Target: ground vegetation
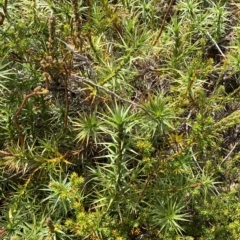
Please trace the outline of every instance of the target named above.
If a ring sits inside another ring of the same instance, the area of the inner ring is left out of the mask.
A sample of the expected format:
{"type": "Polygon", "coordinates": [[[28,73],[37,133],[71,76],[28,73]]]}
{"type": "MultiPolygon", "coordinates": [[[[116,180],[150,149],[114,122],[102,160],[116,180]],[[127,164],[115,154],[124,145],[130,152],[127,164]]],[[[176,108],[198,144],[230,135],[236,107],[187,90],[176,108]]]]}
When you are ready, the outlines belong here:
{"type": "Polygon", "coordinates": [[[0,0],[0,8],[0,235],[1,239],[16,239],[37,240],[41,239],[72,240],[82,239],[95,240],[128,240],[152,239],[213,240],[240,240],[240,203],[239,199],[240,159],[240,2],[236,0],[159,0],[79,0],[0,0]]]}

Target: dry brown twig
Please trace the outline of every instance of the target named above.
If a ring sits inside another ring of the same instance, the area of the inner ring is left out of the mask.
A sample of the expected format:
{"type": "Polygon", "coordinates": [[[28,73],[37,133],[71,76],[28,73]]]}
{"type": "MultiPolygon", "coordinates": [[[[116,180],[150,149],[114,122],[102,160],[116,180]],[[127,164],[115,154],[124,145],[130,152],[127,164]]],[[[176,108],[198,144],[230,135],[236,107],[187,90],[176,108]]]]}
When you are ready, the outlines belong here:
{"type": "Polygon", "coordinates": [[[7,14],[7,8],[8,0],[5,0],[3,7],[3,12],[0,12],[0,26],[3,25],[5,18],[7,14]]]}
{"type": "Polygon", "coordinates": [[[167,10],[164,16],[163,23],[162,21],[161,27],[159,33],[157,37],[153,43],[153,46],[155,46],[162,34],[165,24],[167,17],[169,14],[171,8],[173,4],[174,0],[170,0],[170,2],[168,6],[167,10]]]}
{"type": "Polygon", "coordinates": [[[40,87],[36,87],[33,92],[27,95],[24,95],[24,98],[20,106],[16,112],[13,119],[19,134],[20,145],[22,145],[24,141],[23,129],[22,128],[19,123],[18,118],[18,117],[20,114],[28,99],[34,96],[39,95],[44,95],[48,94],[48,90],[46,89],[44,89],[39,86],[40,87]]]}

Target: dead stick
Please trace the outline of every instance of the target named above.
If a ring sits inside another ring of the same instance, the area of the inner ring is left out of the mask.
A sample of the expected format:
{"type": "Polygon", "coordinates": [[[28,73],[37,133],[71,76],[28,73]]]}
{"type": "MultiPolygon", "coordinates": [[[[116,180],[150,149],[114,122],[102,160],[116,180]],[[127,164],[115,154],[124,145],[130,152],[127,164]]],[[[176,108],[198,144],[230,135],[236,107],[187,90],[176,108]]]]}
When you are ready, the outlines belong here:
{"type": "Polygon", "coordinates": [[[44,95],[48,92],[44,91],[35,91],[27,95],[24,95],[24,98],[20,106],[14,116],[14,122],[18,131],[20,139],[20,142],[23,143],[24,137],[23,132],[22,134],[23,130],[18,121],[18,117],[20,114],[28,99],[33,96],[38,95],[44,95]]]}

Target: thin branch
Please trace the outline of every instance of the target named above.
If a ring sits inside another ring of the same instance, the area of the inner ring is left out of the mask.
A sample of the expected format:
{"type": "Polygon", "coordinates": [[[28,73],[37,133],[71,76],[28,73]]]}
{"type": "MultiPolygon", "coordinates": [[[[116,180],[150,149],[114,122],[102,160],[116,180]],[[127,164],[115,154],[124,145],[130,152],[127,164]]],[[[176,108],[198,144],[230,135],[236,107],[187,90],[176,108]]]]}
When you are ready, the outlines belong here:
{"type": "Polygon", "coordinates": [[[48,90],[44,89],[40,88],[42,87],[37,87],[33,92],[27,95],[24,95],[24,98],[20,106],[15,114],[13,120],[14,118],[14,122],[18,131],[20,139],[20,143],[22,144],[24,140],[23,130],[18,121],[18,117],[20,114],[28,99],[32,97],[32,96],[41,95],[46,95],[48,92],[48,90]]]}
{"type": "Polygon", "coordinates": [[[4,14],[7,15],[7,10],[8,0],[5,0],[3,8],[4,14]]]}
{"type": "Polygon", "coordinates": [[[1,12],[0,13],[0,27],[2,25],[5,19],[5,15],[1,12]]]}
{"type": "Polygon", "coordinates": [[[20,174],[22,173],[20,172],[16,172],[18,173],[13,174],[9,177],[2,180],[0,180],[0,182],[5,182],[11,179],[20,174]]]}
{"type": "Polygon", "coordinates": [[[165,13],[163,21],[161,25],[160,31],[157,37],[153,43],[153,46],[155,46],[161,36],[165,25],[166,19],[169,14],[171,8],[173,4],[174,0],[170,0],[170,2],[167,9],[166,13],[165,13]]]}
{"type": "Polygon", "coordinates": [[[237,147],[238,143],[237,141],[234,146],[232,148],[227,155],[223,160],[220,165],[221,166],[229,157],[236,147],[237,147]]]}
{"type": "Polygon", "coordinates": [[[123,98],[122,97],[118,95],[114,92],[98,84],[97,84],[90,80],[86,78],[82,78],[76,75],[73,76],[79,79],[83,82],[89,83],[91,85],[96,87],[97,88],[102,90],[111,95],[120,100],[128,103],[141,109],[146,113],[147,113],[148,116],[152,118],[151,119],[158,123],[158,120],[143,106],[130,100],[123,98]]]}
{"type": "Polygon", "coordinates": [[[85,56],[81,54],[77,53],[77,51],[70,45],[64,41],[60,39],[57,37],[55,38],[57,39],[65,45],[66,47],[73,55],[77,56],[79,60],[84,61],[87,63],[89,63],[89,59],[85,56]]]}
{"type": "Polygon", "coordinates": [[[0,237],[3,237],[7,231],[7,228],[4,228],[0,230],[0,237]]]}
{"type": "Polygon", "coordinates": [[[7,152],[6,151],[0,150],[0,154],[7,156],[20,156],[17,154],[15,154],[7,152]]]}
{"type": "Polygon", "coordinates": [[[64,120],[63,135],[66,130],[68,124],[68,120],[69,104],[68,88],[68,79],[69,73],[67,69],[66,64],[64,64],[64,67],[63,65],[65,72],[64,82],[65,92],[65,107],[66,105],[64,120]]]}
{"type": "Polygon", "coordinates": [[[5,0],[3,7],[3,12],[0,12],[0,26],[3,25],[5,18],[7,14],[7,10],[8,0],[5,0]]]}
{"type": "Polygon", "coordinates": [[[200,169],[201,172],[203,172],[203,170],[199,164],[193,152],[192,148],[191,146],[190,151],[191,153],[194,161],[199,169],[200,169]]]}
{"type": "Polygon", "coordinates": [[[220,48],[217,43],[212,37],[208,31],[206,33],[214,44],[220,53],[225,59],[226,57],[220,48]]]}

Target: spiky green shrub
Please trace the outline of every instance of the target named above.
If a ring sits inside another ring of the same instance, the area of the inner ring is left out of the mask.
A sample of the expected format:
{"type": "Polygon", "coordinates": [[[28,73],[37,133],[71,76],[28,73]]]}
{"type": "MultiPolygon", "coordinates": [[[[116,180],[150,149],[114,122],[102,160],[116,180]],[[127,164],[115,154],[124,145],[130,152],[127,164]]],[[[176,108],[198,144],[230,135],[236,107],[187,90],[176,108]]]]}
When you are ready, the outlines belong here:
{"type": "Polygon", "coordinates": [[[239,239],[239,127],[240,123],[239,92],[239,5],[237,1],[183,0],[174,1],[156,0],[89,1],[65,0],[58,1],[38,0],[2,1],[0,15],[0,170],[0,225],[0,237],[6,239],[239,239]]]}

